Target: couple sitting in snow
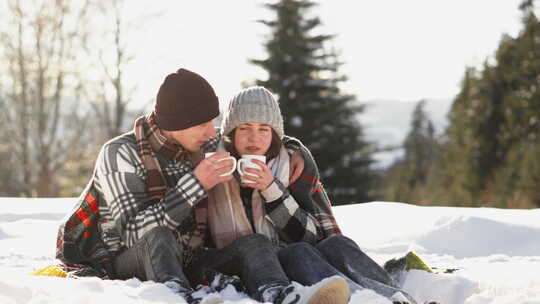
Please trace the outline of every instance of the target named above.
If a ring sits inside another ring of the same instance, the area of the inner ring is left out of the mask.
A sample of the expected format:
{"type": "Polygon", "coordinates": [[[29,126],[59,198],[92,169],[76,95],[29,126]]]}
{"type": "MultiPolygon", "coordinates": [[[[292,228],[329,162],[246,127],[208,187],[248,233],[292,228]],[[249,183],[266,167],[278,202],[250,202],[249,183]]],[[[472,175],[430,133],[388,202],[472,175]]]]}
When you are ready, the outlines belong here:
{"type": "Polygon", "coordinates": [[[259,301],[286,304],[347,303],[352,292],[365,288],[371,289],[395,302],[415,302],[411,296],[399,289],[386,271],[361,251],[357,244],[343,236],[332,214],[330,202],[319,180],[318,169],[309,151],[296,139],[284,136],[283,121],[278,103],[266,88],[254,87],[243,90],[232,99],[217,135],[212,120],[219,115],[218,100],[210,84],[198,74],[182,69],[166,77],[158,92],[154,111],[136,120],[133,131],[113,139],[104,145],[97,160],[93,177],[80,199],[74,213],[60,226],[56,256],[68,266],[84,265],[101,275],[116,279],[136,278],[161,282],[185,298],[188,303],[221,303],[219,292],[201,299],[197,297],[193,287],[205,283],[217,281],[239,283],[248,295],[259,301]],[[266,155],[266,161],[252,160],[257,166],[245,169],[248,174],[241,176],[233,169],[235,162],[227,156],[239,158],[246,154],[266,155]],[[209,151],[217,153],[204,158],[209,151]]]}

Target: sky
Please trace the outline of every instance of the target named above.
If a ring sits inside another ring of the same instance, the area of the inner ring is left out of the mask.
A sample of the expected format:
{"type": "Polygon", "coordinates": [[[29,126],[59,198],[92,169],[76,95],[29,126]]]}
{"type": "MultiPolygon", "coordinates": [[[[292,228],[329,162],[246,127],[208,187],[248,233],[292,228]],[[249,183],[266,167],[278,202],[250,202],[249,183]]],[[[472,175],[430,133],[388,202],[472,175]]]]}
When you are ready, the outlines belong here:
{"type": "MultiPolygon", "coordinates": [[[[487,208],[426,207],[384,201],[333,207],[334,213],[343,233],[355,241],[365,253],[381,265],[390,259],[402,257],[409,251],[415,251],[431,267],[441,269],[452,268],[457,270],[450,274],[437,274],[414,270],[405,273],[399,280],[402,288],[416,299],[419,304],[427,300],[436,300],[443,304],[496,304],[540,303],[540,224],[538,220],[540,209],[519,210],[487,208]]],[[[35,199],[21,198],[0,198],[2,209],[0,216],[0,304],[24,303],[29,304],[43,303],[52,304],[132,303],[145,304],[186,303],[162,284],[151,282],[142,282],[137,279],[121,280],[102,280],[94,278],[72,279],[28,275],[33,271],[55,264],[54,251],[58,223],[71,208],[76,198],[35,199]]],[[[389,300],[368,289],[354,292],[349,303],[392,304],[389,300]]],[[[253,304],[257,303],[230,285],[219,294],[228,304],[253,304]]]]}
{"type": "MultiPolygon", "coordinates": [[[[333,45],[341,52],[341,59],[345,63],[341,72],[350,78],[342,87],[362,101],[375,100],[417,101],[423,98],[434,99],[451,99],[456,95],[466,66],[481,64],[487,57],[492,56],[503,33],[516,34],[520,27],[519,0],[492,1],[488,0],[475,0],[435,1],[431,0],[389,1],[364,0],[360,1],[322,1],[310,12],[320,17],[323,24],[319,30],[323,33],[336,35],[333,45]]],[[[148,18],[139,32],[143,38],[135,43],[138,54],[142,54],[137,66],[145,75],[138,74],[137,79],[144,80],[144,95],[151,97],[165,75],[179,67],[188,67],[206,77],[216,89],[218,96],[226,100],[240,89],[243,81],[264,77],[265,73],[257,67],[248,63],[249,58],[265,58],[263,44],[269,33],[266,27],[255,20],[272,18],[271,12],[262,7],[263,1],[244,0],[230,1],[185,1],[161,0],[161,7],[147,1],[129,1],[128,14],[135,15],[151,11],[161,11],[161,16],[157,18],[148,18]]]]}
{"type": "MultiPolygon", "coordinates": [[[[336,35],[332,44],[340,53],[340,58],[344,63],[340,71],[349,78],[342,86],[342,91],[355,95],[367,108],[359,118],[366,131],[366,137],[381,147],[400,144],[408,131],[410,115],[417,101],[427,99],[426,110],[433,120],[438,132],[442,132],[446,124],[446,114],[459,87],[466,66],[481,66],[485,60],[491,60],[503,34],[515,35],[520,31],[521,13],[518,8],[520,0],[465,0],[443,1],[428,0],[390,1],[364,0],[360,1],[317,1],[318,5],[310,13],[319,16],[323,24],[318,30],[322,33],[336,35]]],[[[130,16],[159,11],[159,18],[147,18],[132,40],[137,55],[133,65],[132,81],[138,85],[136,100],[149,107],[165,75],[183,66],[204,76],[214,87],[224,109],[229,99],[242,88],[242,82],[266,78],[264,71],[248,62],[249,59],[265,59],[266,55],[263,46],[269,35],[268,29],[255,20],[274,18],[271,12],[262,7],[263,1],[244,0],[226,1],[186,1],[160,0],[160,7],[145,1],[129,2],[126,12],[130,16]]],[[[382,153],[375,158],[385,164],[396,158],[396,153],[382,153]]]]}

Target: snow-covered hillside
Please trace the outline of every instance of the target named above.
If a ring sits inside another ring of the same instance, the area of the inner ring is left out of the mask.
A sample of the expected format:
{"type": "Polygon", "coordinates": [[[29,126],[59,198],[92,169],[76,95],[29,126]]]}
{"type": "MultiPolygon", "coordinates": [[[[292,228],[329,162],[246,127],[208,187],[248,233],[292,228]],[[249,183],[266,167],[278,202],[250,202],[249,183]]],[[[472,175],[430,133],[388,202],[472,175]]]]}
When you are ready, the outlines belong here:
{"type": "MultiPolygon", "coordinates": [[[[381,264],[390,258],[401,257],[410,250],[417,252],[432,266],[442,268],[460,268],[452,274],[433,274],[415,270],[408,272],[403,288],[421,301],[431,299],[447,304],[526,303],[540,303],[540,209],[528,210],[506,210],[482,208],[421,207],[399,203],[374,202],[363,204],[335,207],[335,213],[345,234],[353,239],[371,256],[381,264]]],[[[54,263],[54,246],[58,222],[72,206],[74,199],[36,199],[0,198],[0,303],[141,303],[184,303],[183,299],[170,292],[165,286],[151,282],[141,282],[135,279],[124,281],[105,281],[93,278],[76,280],[53,277],[41,277],[28,275],[31,271],[54,263]]],[[[351,303],[385,304],[391,302],[370,291],[363,291],[353,295],[351,303]]],[[[238,293],[231,286],[222,292],[222,297],[229,303],[256,303],[244,294],[238,293]]]]}

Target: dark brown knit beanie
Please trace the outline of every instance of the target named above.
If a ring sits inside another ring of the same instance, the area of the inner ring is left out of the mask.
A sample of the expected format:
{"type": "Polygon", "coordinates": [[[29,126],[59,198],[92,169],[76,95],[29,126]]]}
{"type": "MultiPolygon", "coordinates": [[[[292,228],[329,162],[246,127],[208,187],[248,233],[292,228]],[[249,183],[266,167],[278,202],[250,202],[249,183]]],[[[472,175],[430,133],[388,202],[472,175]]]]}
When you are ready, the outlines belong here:
{"type": "Polygon", "coordinates": [[[213,89],[210,85],[204,78],[197,74],[188,70],[181,68],[176,73],[170,74],[166,77],[158,92],[154,111],[156,122],[160,129],[171,131],[186,129],[190,127],[210,121],[219,115],[219,110],[218,99],[213,89]]]}

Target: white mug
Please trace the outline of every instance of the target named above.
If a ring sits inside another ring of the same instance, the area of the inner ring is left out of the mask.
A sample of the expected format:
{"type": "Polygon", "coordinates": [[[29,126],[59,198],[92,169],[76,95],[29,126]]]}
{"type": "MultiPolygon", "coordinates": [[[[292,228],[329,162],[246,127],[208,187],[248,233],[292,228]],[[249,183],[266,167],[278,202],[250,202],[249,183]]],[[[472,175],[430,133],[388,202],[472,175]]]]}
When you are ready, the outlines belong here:
{"type": "MultiPolygon", "coordinates": [[[[255,174],[244,171],[245,168],[251,168],[262,169],[259,165],[251,161],[254,159],[256,159],[264,163],[266,162],[266,156],[262,155],[243,154],[241,159],[237,161],[237,169],[241,176],[247,175],[256,176],[255,174]]],[[[241,181],[243,183],[254,183],[253,181],[246,179],[242,178],[241,181]]]]}
{"type": "MultiPolygon", "coordinates": [[[[216,161],[218,162],[228,160],[232,160],[234,164],[233,165],[230,171],[222,174],[219,176],[224,177],[232,174],[236,169],[237,162],[235,157],[231,156],[227,156],[229,157],[222,158],[216,161]]],[[[207,152],[209,153],[205,153],[205,158],[207,158],[211,156],[217,152],[207,152]]]]}

